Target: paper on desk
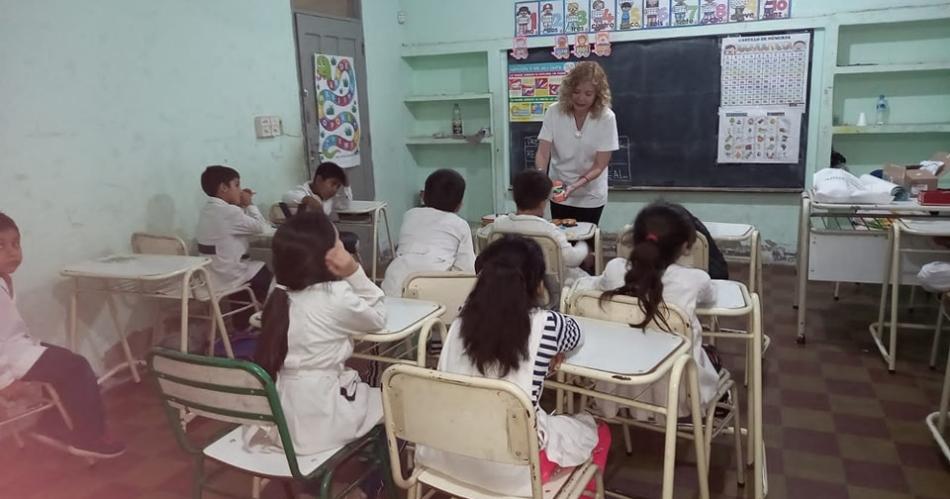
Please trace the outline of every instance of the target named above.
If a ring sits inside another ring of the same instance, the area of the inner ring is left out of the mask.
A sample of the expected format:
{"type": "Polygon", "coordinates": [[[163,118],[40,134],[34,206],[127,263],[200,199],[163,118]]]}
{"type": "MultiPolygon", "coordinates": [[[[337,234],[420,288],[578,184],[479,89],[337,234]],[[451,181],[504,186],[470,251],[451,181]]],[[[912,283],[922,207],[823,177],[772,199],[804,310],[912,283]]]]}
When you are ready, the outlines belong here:
{"type": "Polygon", "coordinates": [[[886,204],[891,202],[902,187],[895,184],[870,175],[863,175],[859,178],[842,169],[826,168],[815,173],[813,178],[814,192],[814,199],[819,202],[830,203],[886,204]]]}

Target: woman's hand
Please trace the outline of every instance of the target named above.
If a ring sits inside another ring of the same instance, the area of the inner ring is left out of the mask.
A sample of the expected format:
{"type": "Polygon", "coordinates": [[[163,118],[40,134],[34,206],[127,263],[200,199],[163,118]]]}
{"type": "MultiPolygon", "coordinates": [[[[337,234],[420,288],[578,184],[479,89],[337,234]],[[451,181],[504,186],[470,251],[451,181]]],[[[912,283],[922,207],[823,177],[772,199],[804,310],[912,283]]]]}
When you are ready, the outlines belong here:
{"type": "Polygon", "coordinates": [[[338,237],[335,244],[327,253],[325,257],[327,268],[334,276],[344,279],[354,274],[359,269],[359,265],[350,253],[346,251],[341,240],[338,237]]]}

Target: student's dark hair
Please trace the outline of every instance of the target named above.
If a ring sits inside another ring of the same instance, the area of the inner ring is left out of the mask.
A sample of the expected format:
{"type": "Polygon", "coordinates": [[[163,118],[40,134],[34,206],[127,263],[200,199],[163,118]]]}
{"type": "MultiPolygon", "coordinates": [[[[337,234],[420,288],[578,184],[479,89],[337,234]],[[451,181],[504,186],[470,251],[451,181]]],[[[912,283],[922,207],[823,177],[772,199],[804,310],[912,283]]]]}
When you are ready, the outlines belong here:
{"type": "Polygon", "coordinates": [[[549,198],[554,184],[546,174],[533,168],[531,168],[518,173],[515,177],[512,184],[514,201],[519,210],[529,210],[538,207],[541,203],[549,198]]]}
{"type": "Polygon", "coordinates": [[[335,179],[340,181],[343,186],[348,186],[348,178],[344,169],[335,163],[331,162],[322,162],[317,168],[314,174],[314,180],[315,182],[318,176],[324,180],[335,179]]]}
{"type": "Polygon", "coordinates": [[[222,184],[228,185],[233,179],[240,178],[239,173],[234,169],[227,166],[219,165],[207,166],[201,176],[201,185],[204,192],[210,197],[214,197],[217,195],[218,187],[222,184]]]}
{"type": "Polygon", "coordinates": [[[465,191],[466,184],[462,175],[455,171],[450,169],[439,169],[428,176],[425,182],[424,189],[424,200],[426,206],[442,211],[449,212],[453,212],[457,210],[462,203],[465,191]]]}
{"type": "Polygon", "coordinates": [[[287,291],[299,291],[317,283],[331,281],[336,279],[326,266],[325,259],[327,252],[334,247],[337,235],[333,224],[321,210],[297,214],[290,218],[277,229],[272,241],[273,265],[277,286],[270,294],[263,309],[262,330],[253,359],[274,378],[282,367],[288,350],[289,302],[287,291]]]}
{"type": "Polygon", "coordinates": [[[540,291],[545,271],[545,263],[541,248],[535,241],[518,236],[507,235],[491,244],[479,254],[475,266],[478,278],[460,313],[461,325],[460,332],[466,354],[484,376],[489,370],[503,378],[528,358],[528,342],[531,332],[531,312],[540,304],[540,291]]]}
{"type": "Polygon", "coordinates": [[[11,229],[19,233],[19,229],[17,225],[13,219],[4,213],[0,211],[0,231],[9,230],[11,229]]]}
{"type": "Polygon", "coordinates": [[[669,330],[669,326],[663,316],[657,313],[663,301],[663,291],[662,276],[668,266],[676,262],[681,255],[684,247],[692,245],[696,238],[696,229],[682,206],[662,201],[657,201],[642,209],[634,221],[632,232],[624,237],[632,237],[633,249],[629,256],[629,268],[624,277],[624,285],[617,289],[606,292],[600,298],[602,304],[615,295],[627,295],[637,298],[644,315],[643,321],[632,326],[642,328],[656,319],[663,329],[669,330]]]}

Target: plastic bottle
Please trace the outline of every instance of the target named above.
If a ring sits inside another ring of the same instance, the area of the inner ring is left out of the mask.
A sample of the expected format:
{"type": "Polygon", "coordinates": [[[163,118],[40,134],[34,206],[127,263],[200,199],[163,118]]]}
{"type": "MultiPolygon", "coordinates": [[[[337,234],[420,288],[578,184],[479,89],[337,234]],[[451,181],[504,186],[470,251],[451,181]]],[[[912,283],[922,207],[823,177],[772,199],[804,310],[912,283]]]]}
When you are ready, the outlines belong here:
{"type": "Polygon", "coordinates": [[[889,115],[889,106],[887,100],[884,95],[880,95],[877,102],[876,109],[876,125],[883,125],[887,123],[889,115]]]}
{"type": "Polygon", "coordinates": [[[452,130],[452,134],[456,136],[463,135],[463,125],[461,111],[459,106],[456,102],[453,109],[452,130]]]}

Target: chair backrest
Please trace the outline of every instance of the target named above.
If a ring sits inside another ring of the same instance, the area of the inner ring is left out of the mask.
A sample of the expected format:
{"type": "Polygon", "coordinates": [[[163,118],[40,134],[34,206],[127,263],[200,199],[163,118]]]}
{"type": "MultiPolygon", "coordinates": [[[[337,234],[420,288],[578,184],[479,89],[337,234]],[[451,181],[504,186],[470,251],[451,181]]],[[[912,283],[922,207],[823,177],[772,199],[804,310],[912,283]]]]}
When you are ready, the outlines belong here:
{"type": "MultiPolygon", "coordinates": [[[[641,323],[645,316],[638,299],[623,295],[616,295],[601,304],[600,299],[602,292],[593,290],[573,291],[564,301],[564,313],[596,319],[629,324],[641,323]]],[[[664,325],[657,317],[646,326],[652,330],[663,330],[680,335],[692,341],[691,323],[686,313],[676,306],[671,304],[662,303],[658,310],[658,316],[663,318],[668,329],[664,325]]]]}
{"type": "Polygon", "coordinates": [[[296,456],[274,382],[264,369],[252,362],[218,357],[207,357],[161,348],[153,348],[148,358],[149,368],[153,375],[171,425],[184,449],[195,446],[190,445],[179,420],[181,410],[214,420],[232,423],[276,427],[293,477],[301,477],[296,456]]]}
{"type": "MultiPolygon", "coordinates": [[[[685,255],[680,258],[677,263],[684,266],[700,269],[708,272],[709,266],[709,245],[707,240],[703,234],[696,232],[696,240],[685,255]]],[[[617,241],[617,257],[628,258],[633,248],[632,233],[632,225],[626,224],[621,231],[617,241]]]]}
{"type": "Polygon", "coordinates": [[[271,222],[275,224],[281,224],[297,212],[297,206],[288,204],[283,202],[278,202],[273,204],[272,204],[269,210],[268,217],[271,222]]]}
{"type": "Polygon", "coordinates": [[[134,253],[143,254],[175,255],[184,256],[188,254],[188,250],[184,241],[180,238],[176,236],[164,235],[140,232],[135,232],[131,237],[131,245],[134,253]]]}
{"type": "Polygon", "coordinates": [[[526,394],[514,384],[501,380],[451,374],[409,365],[397,364],[387,369],[383,375],[382,388],[386,430],[394,474],[401,474],[397,443],[399,439],[438,450],[497,463],[529,466],[531,470],[533,497],[542,497],[539,467],[539,452],[535,411],[526,394]]]}
{"type": "Polygon", "coordinates": [[[559,243],[548,233],[521,231],[515,231],[497,230],[493,228],[489,234],[488,239],[489,244],[509,234],[525,237],[535,240],[541,248],[544,256],[546,272],[545,277],[545,294],[542,299],[546,306],[557,306],[560,300],[560,291],[564,284],[565,268],[559,243]]]}
{"type": "Polygon", "coordinates": [[[445,312],[441,315],[441,320],[448,325],[458,316],[461,307],[474,287],[477,277],[473,274],[462,272],[446,271],[444,272],[423,272],[410,274],[406,279],[402,293],[403,297],[430,301],[438,303],[445,307],[445,312]]]}

